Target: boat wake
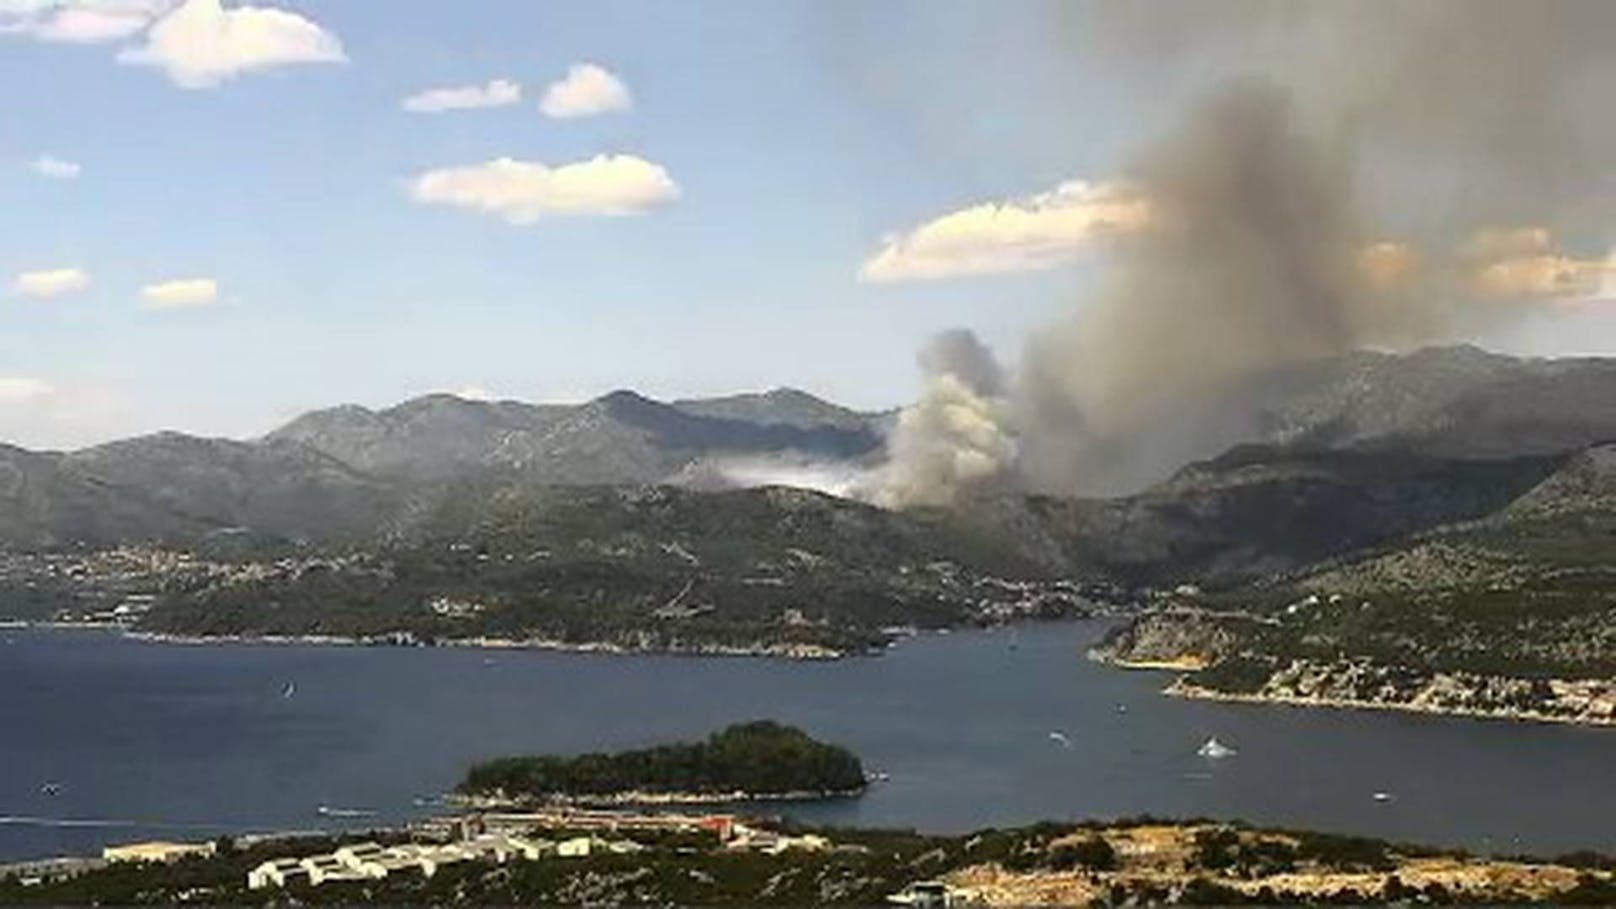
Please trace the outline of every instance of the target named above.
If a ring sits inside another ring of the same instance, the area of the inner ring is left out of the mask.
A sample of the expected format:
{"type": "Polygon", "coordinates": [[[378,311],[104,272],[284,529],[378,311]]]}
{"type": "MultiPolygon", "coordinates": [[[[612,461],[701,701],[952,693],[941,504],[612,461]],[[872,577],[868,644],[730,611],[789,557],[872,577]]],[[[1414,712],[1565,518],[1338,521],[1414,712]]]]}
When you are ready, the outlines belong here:
{"type": "Polygon", "coordinates": [[[57,828],[111,828],[140,826],[138,822],[132,820],[55,818],[32,816],[0,815],[0,826],[23,826],[57,828]]]}

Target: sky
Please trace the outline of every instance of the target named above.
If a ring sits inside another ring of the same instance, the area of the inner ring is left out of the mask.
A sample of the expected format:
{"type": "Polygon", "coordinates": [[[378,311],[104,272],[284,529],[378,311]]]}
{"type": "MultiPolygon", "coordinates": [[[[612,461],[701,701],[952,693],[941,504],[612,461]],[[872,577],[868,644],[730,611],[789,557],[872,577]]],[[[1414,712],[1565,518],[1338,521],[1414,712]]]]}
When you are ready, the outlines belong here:
{"type": "MultiPolygon", "coordinates": [[[[1139,141],[1164,127],[1194,79],[1145,83],[1050,33],[1056,7],[1032,2],[592,2],[373,0],[0,0],[0,310],[0,440],[32,447],[74,447],[160,429],[250,438],[306,410],[350,401],[380,407],[435,390],[538,401],[581,400],[624,386],[662,399],[794,386],[855,407],[883,408],[911,399],[919,384],[914,354],[936,330],[968,325],[1005,357],[1094,282],[1092,239],[1141,217],[1111,180],[1139,141]]],[[[1538,353],[1600,352],[1616,335],[1608,315],[1536,318],[1499,343],[1538,353]]]]}

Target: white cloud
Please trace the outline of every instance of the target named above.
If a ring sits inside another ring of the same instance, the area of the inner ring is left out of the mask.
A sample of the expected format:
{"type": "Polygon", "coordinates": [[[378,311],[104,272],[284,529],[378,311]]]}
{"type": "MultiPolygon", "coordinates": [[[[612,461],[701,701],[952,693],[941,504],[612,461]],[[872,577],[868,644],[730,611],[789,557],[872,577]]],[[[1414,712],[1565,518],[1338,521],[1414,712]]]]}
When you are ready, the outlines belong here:
{"type": "Polygon", "coordinates": [[[42,41],[81,44],[105,43],[131,37],[172,8],[178,0],[10,0],[0,3],[0,32],[24,34],[42,41]]]}
{"type": "Polygon", "coordinates": [[[512,224],[527,225],[549,215],[619,215],[640,214],[677,199],[681,191],[664,168],[633,155],[600,155],[585,161],[553,167],[540,163],[501,158],[475,165],[432,170],[412,178],[407,189],[416,202],[461,207],[500,217],[512,224]]]}
{"type": "Polygon", "coordinates": [[[217,301],[218,291],[216,281],[206,278],[194,278],[168,281],[145,286],[141,291],[142,307],[151,310],[162,310],[203,307],[211,305],[217,301]]]}
{"type": "Polygon", "coordinates": [[[81,269],[75,268],[30,271],[19,274],[13,284],[14,291],[25,296],[39,298],[51,298],[84,290],[90,283],[89,275],[81,269]]]}
{"type": "Polygon", "coordinates": [[[553,118],[577,118],[632,108],[632,97],[626,85],[611,72],[593,63],[580,63],[570,66],[566,77],[549,85],[541,101],[541,112],[553,118]]]}
{"type": "Polygon", "coordinates": [[[0,376],[0,405],[27,403],[49,397],[55,390],[50,384],[37,378],[0,376]]]}
{"type": "Polygon", "coordinates": [[[45,154],[30,162],[30,168],[40,175],[57,179],[73,179],[79,176],[82,170],[81,165],[45,154]]]}
{"type": "Polygon", "coordinates": [[[886,237],[880,249],[863,263],[859,276],[864,282],[883,283],[1041,270],[1064,264],[1105,236],[1134,231],[1148,223],[1149,204],[1138,192],[1123,184],[1068,181],[1050,191],[1019,200],[981,204],[938,217],[907,232],[886,237]]]}
{"type": "Polygon", "coordinates": [[[339,39],[313,21],[291,12],[271,7],[238,6],[225,9],[220,0],[188,0],[150,28],[144,44],[121,51],[116,59],[125,64],[154,66],[164,71],[175,84],[188,89],[210,88],[243,73],[293,64],[345,62],[346,57],[339,39]]]}
{"type": "Polygon", "coordinates": [[[462,87],[430,89],[408,97],[401,103],[405,111],[420,113],[435,113],[456,110],[499,107],[519,103],[522,94],[521,85],[508,80],[495,79],[482,86],[475,85],[462,87]]]}

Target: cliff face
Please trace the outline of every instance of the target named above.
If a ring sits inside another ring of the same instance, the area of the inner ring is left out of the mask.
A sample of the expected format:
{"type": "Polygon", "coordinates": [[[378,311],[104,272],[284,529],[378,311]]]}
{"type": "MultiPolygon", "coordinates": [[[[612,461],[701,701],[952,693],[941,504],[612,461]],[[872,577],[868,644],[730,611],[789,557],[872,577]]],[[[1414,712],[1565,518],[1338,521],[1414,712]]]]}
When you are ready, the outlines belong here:
{"type": "Polygon", "coordinates": [[[1164,612],[1148,613],[1112,630],[1090,652],[1091,659],[1118,666],[1200,669],[1232,654],[1237,639],[1227,626],[1231,623],[1245,620],[1190,610],[1173,610],[1164,612]]]}

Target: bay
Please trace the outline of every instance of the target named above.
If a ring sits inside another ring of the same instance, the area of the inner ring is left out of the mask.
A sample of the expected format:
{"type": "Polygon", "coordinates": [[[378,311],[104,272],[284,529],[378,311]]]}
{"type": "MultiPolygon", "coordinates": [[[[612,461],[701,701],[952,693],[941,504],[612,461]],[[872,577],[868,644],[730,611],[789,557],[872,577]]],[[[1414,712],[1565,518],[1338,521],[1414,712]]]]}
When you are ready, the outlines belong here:
{"type": "Polygon", "coordinates": [[[105,843],[156,837],[195,839],[236,832],[321,829],[405,820],[434,810],[416,802],[450,789],[473,760],[504,754],[617,749],[700,736],[734,721],[774,717],[851,748],[890,778],[858,800],[768,808],[822,823],[913,827],[942,833],[1036,821],[1141,815],[1235,819],[1505,852],[1557,853],[1585,848],[1616,852],[1616,730],[1380,713],[1192,702],[1159,695],[1170,674],[1115,670],[1083,659],[1104,622],[1073,622],[915,638],[881,656],[823,663],[646,655],[619,656],[522,651],[258,645],[179,646],[136,642],[111,633],[14,629],[0,632],[0,860],[93,852],[105,843]],[[1212,761],[1195,753],[1210,735],[1236,749],[1234,756],[1212,761]]]}

